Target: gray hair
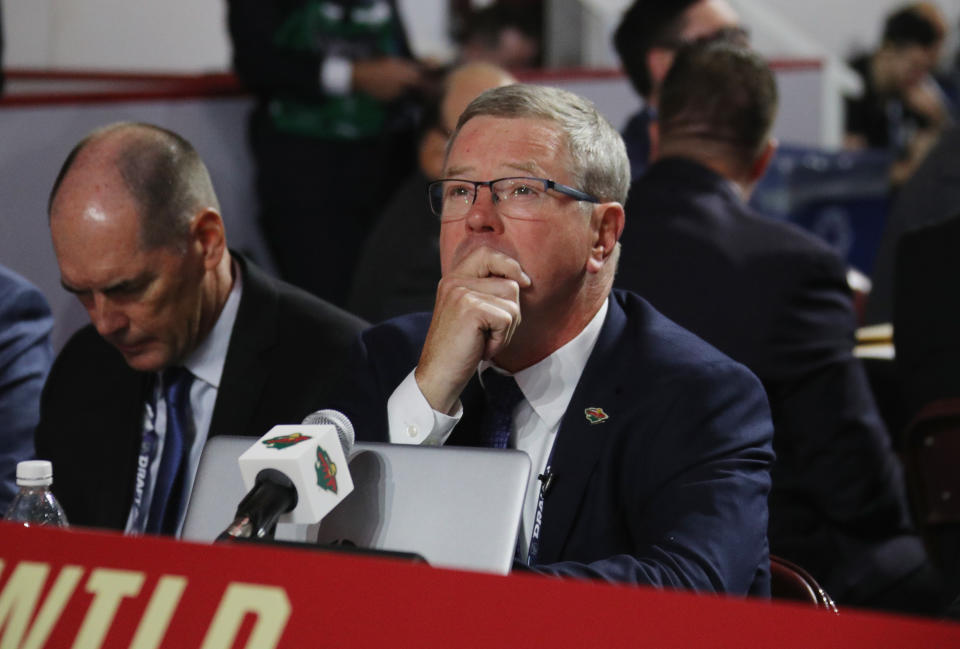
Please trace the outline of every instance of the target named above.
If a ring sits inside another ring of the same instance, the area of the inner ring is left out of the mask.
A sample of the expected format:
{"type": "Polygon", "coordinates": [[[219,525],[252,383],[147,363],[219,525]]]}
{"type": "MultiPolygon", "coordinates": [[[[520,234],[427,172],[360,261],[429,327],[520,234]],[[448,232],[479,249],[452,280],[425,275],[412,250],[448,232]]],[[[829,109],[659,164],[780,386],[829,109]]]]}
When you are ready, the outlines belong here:
{"type": "Polygon", "coordinates": [[[630,169],[624,142],[617,131],[599,112],[591,102],[573,93],[558,88],[523,84],[515,84],[486,90],[469,104],[460,117],[455,131],[448,145],[448,151],[465,123],[474,117],[485,116],[508,118],[528,118],[548,120],[558,125],[566,141],[566,145],[573,167],[570,171],[576,178],[582,190],[593,195],[603,202],[614,201],[625,203],[630,183],[630,169]]]}

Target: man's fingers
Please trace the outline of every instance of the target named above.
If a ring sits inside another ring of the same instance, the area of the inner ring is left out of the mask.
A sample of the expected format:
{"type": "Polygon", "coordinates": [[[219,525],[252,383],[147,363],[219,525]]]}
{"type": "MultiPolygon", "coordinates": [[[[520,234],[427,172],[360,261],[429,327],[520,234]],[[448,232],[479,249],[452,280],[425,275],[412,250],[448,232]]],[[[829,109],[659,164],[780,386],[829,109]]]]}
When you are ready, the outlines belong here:
{"type": "MultiPolygon", "coordinates": [[[[424,396],[434,409],[444,412],[449,412],[469,378],[476,370],[477,363],[484,358],[488,359],[509,343],[520,320],[520,307],[516,299],[509,299],[470,289],[464,286],[450,286],[438,300],[417,369],[417,381],[424,396]]],[[[516,282],[509,282],[513,285],[516,293],[516,282]]]]}
{"type": "Polygon", "coordinates": [[[417,369],[416,378],[421,391],[433,408],[448,413],[481,359],[491,359],[509,345],[520,322],[520,290],[532,283],[517,261],[503,253],[488,247],[482,246],[470,252],[440,279],[433,316],[417,369]]]}
{"type": "Polygon", "coordinates": [[[438,292],[442,300],[446,293],[453,291],[464,291],[494,297],[519,303],[520,284],[516,280],[499,277],[468,278],[452,277],[454,278],[442,278],[438,287],[438,292]]]}
{"type": "Polygon", "coordinates": [[[507,346],[512,338],[521,318],[519,306],[515,301],[485,294],[481,297],[472,292],[468,298],[472,302],[471,311],[476,318],[478,329],[484,332],[485,338],[482,355],[485,360],[490,360],[501,349],[507,346]]]}
{"type": "Polygon", "coordinates": [[[514,280],[522,288],[530,286],[531,281],[518,262],[508,255],[487,247],[480,247],[471,252],[453,271],[452,275],[465,278],[469,277],[476,278],[497,277],[514,280]]]}

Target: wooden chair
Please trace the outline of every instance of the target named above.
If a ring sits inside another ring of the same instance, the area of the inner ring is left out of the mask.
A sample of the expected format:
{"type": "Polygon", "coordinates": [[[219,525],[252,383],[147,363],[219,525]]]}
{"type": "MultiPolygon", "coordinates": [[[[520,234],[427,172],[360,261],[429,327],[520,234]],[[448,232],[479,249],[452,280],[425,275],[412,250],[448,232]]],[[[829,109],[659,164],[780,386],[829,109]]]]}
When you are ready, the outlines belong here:
{"type": "Polygon", "coordinates": [[[782,599],[803,602],[836,614],[838,610],[834,601],[811,575],[803,568],[787,560],[770,554],[771,582],[771,596],[775,599],[782,599]]]}

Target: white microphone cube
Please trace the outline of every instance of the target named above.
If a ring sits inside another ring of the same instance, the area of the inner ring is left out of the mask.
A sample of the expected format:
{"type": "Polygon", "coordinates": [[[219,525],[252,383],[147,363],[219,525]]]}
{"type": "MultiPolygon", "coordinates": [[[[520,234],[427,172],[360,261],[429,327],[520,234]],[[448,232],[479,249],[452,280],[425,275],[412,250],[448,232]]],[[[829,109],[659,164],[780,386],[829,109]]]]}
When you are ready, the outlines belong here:
{"type": "Polygon", "coordinates": [[[279,523],[310,524],[317,523],[349,494],[354,488],[343,447],[335,427],[331,425],[301,425],[276,425],[238,458],[239,465],[245,488],[249,491],[255,486],[257,476],[263,469],[274,469],[286,475],[297,489],[298,501],[295,508],[278,519],[279,523]]]}

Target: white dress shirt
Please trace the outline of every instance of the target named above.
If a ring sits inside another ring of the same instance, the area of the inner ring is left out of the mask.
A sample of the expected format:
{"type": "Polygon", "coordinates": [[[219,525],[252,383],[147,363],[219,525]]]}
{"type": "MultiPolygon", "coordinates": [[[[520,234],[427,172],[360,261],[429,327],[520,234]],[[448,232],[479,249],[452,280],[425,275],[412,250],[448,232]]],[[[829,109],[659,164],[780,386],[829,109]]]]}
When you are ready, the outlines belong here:
{"type": "MultiPolygon", "coordinates": [[[[608,300],[601,307],[584,329],[565,345],[534,365],[517,372],[514,377],[525,398],[513,412],[513,430],[508,447],[525,451],[531,459],[532,469],[525,497],[520,542],[521,556],[526,558],[540,491],[539,475],[545,472],[560,423],[598,338],[608,309],[608,300]]],[[[452,416],[433,410],[420,390],[412,370],[388,399],[388,420],[391,443],[442,445],[462,416],[462,405],[458,402],[452,416]]],[[[477,369],[481,374],[491,363],[483,360],[477,369]]]]}
{"type": "MultiPolygon", "coordinates": [[[[234,282],[225,304],[213,328],[203,341],[183,361],[182,366],[189,371],[194,379],[190,388],[189,399],[195,434],[189,451],[187,471],[185,475],[184,496],[186,503],[192,490],[201,454],[207,438],[225,361],[240,302],[242,290],[242,273],[236,261],[233,261],[234,282]]],[[[144,407],[143,428],[144,434],[152,428],[158,435],[158,445],[146,476],[144,493],[152,495],[162,455],[167,421],[165,400],[160,380],[155,380],[153,401],[147,400],[144,407]],[[152,408],[156,402],[156,413],[152,408]]],[[[137,528],[136,508],[130,512],[125,530],[127,533],[143,531],[137,528]]],[[[177,527],[176,537],[180,535],[184,519],[182,514],[177,527]]]]}

